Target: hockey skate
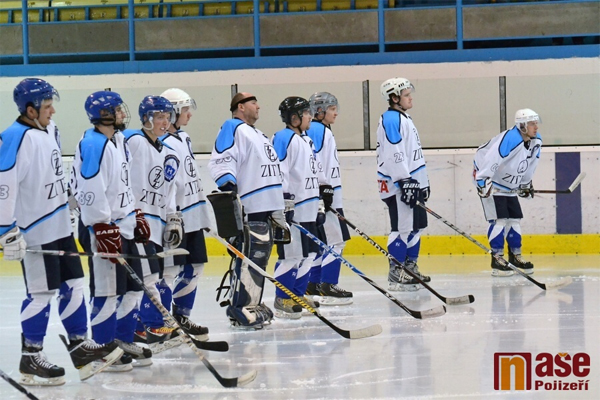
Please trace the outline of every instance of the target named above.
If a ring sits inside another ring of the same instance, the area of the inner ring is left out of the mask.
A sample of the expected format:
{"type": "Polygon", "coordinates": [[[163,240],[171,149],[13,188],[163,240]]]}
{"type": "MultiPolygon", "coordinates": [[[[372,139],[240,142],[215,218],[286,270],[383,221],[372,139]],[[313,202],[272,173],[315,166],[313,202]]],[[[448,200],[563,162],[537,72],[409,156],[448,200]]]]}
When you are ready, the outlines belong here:
{"type": "Polygon", "coordinates": [[[403,268],[399,266],[391,266],[389,271],[388,278],[388,291],[406,291],[411,292],[419,290],[421,286],[417,280],[413,278],[405,272],[403,268]]]}
{"type": "Polygon", "coordinates": [[[279,318],[296,319],[301,318],[302,314],[302,307],[296,303],[293,299],[289,298],[286,299],[276,296],[274,302],[275,316],[279,318]]]}
{"type": "Polygon", "coordinates": [[[173,316],[183,330],[185,332],[192,337],[197,340],[202,341],[208,341],[209,337],[208,336],[209,331],[207,327],[204,327],[196,324],[192,321],[186,316],[182,315],[174,314],[173,316]]]}
{"type": "Polygon", "coordinates": [[[124,353],[116,362],[109,366],[105,368],[102,372],[113,372],[111,373],[120,372],[127,372],[133,370],[133,359],[131,355],[124,353]]]}
{"type": "Polygon", "coordinates": [[[320,296],[320,304],[326,306],[333,305],[331,306],[341,305],[345,305],[352,304],[353,300],[353,296],[352,292],[347,291],[343,289],[336,284],[321,282],[317,286],[320,296]]]}
{"type": "Polygon", "coordinates": [[[425,283],[429,283],[431,280],[430,276],[423,275],[419,270],[417,263],[415,261],[407,259],[405,263],[405,267],[407,268],[415,275],[425,283]]]}
{"type": "Polygon", "coordinates": [[[152,352],[149,348],[143,347],[134,343],[129,343],[121,341],[122,340],[115,339],[115,341],[120,348],[128,355],[132,357],[133,361],[132,366],[135,367],[142,367],[152,365],[152,352]]]}
{"type": "Polygon", "coordinates": [[[509,248],[509,262],[523,272],[528,275],[533,274],[533,270],[534,266],[531,262],[524,260],[521,254],[514,254],[509,248]]]}
{"type": "Polygon", "coordinates": [[[81,339],[73,340],[69,343],[67,339],[64,335],[59,335],[69,352],[73,363],[75,367],[79,372],[80,380],[83,381],[100,372],[120,359],[124,352],[117,345],[114,341],[103,345],[98,344],[89,339],[81,339]]]}
{"type": "Polygon", "coordinates": [[[65,372],[64,368],[54,365],[47,360],[45,355],[42,351],[42,347],[25,346],[23,336],[22,339],[22,356],[20,361],[19,370],[22,375],[19,381],[20,384],[28,386],[56,386],[65,384],[65,372]]]}
{"type": "MultiPolygon", "coordinates": [[[[317,311],[319,310],[320,304],[319,302],[314,300],[308,296],[304,295],[302,298],[310,307],[317,311]]],[[[312,315],[314,315],[309,311],[300,304],[301,303],[295,302],[303,308],[302,313],[303,316],[312,315]]]]}
{"type": "Polygon", "coordinates": [[[307,288],[305,292],[305,297],[306,297],[312,300],[315,300],[315,297],[320,295],[318,289],[318,284],[314,282],[309,282],[307,286],[307,288]]]}
{"type": "Polygon", "coordinates": [[[167,326],[156,328],[146,328],[146,337],[148,345],[153,354],[158,354],[162,352],[178,346],[183,343],[183,338],[180,336],[175,328],[167,326]]]}
{"type": "Polygon", "coordinates": [[[253,306],[249,305],[241,308],[230,306],[229,305],[226,311],[230,321],[232,328],[243,330],[261,330],[265,325],[270,324],[274,316],[272,310],[263,303],[260,304],[253,306]]]}
{"type": "MultiPolygon", "coordinates": [[[[515,272],[507,265],[500,262],[492,255],[491,262],[492,272],[492,276],[497,277],[508,277],[514,275],[515,272]]],[[[502,254],[499,255],[502,256],[502,254]]]]}

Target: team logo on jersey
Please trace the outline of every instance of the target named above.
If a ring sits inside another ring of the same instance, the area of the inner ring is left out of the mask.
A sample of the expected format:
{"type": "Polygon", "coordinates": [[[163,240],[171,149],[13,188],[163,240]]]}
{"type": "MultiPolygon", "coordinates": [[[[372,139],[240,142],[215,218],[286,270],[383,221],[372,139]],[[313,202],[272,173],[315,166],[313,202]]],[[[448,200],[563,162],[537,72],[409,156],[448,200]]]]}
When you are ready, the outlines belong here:
{"type": "Polygon", "coordinates": [[[194,160],[191,156],[186,156],[184,163],[186,173],[191,177],[194,178],[196,177],[196,169],[194,165],[194,160]]]}
{"type": "Polygon", "coordinates": [[[520,162],[517,169],[517,172],[520,174],[524,173],[527,170],[528,166],[528,161],[526,160],[524,160],[520,162]]]}
{"type": "Polygon", "coordinates": [[[496,162],[495,164],[492,165],[490,169],[491,169],[492,172],[496,172],[499,166],[496,162]]]}
{"type": "Polygon", "coordinates": [[[266,143],[264,144],[264,148],[267,158],[272,162],[274,162],[278,160],[278,157],[276,152],[272,145],[266,143]]]}
{"type": "Polygon", "coordinates": [[[532,149],[530,155],[527,157],[530,158],[535,157],[541,146],[540,144],[536,144],[532,149]]]}
{"type": "Polygon", "coordinates": [[[126,163],[122,163],[121,170],[121,179],[123,183],[127,186],[129,186],[129,177],[128,164],[126,163]]]}
{"type": "Polygon", "coordinates": [[[157,189],[161,187],[164,183],[163,170],[163,168],[159,166],[154,166],[151,170],[148,176],[148,180],[150,185],[155,189],[157,189]]]}
{"type": "Polygon", "coordinates": [[[63,174],[62,163],[61,157],[58,151],[59,150],[53,150],[52,154],[51,155],[51,164],[53,169],[56,176],[59,176],[63,174]]]}
{"type": "Polygon", "coordinates": [[[55,125],[54,130],[55,139],[59,147],[60,149],[61,147],[60,138],[60,134],[58,129],[55,125]]]}
{"type": "Polygon", "coordinates": [[[173,155],[169,155],[165,157],[164,168],[164,178],[169,182],[170,182],[174,179],[176,174],[179,167],[179,161],[177,157],[173,155]]]}
{"type": "Polygon", "coordinates": [[[313,173],[313,174],[317,174],[318,170],[316,161],[314,155],[311,155],[309,160],[309,164],[310,168],[313,173]]]}
{"type": "Polygon", "coordinates": [[[187,136],[186,141],[190,155],[193,159],[195,159],[192,147],[191,138],[187,136]]]}

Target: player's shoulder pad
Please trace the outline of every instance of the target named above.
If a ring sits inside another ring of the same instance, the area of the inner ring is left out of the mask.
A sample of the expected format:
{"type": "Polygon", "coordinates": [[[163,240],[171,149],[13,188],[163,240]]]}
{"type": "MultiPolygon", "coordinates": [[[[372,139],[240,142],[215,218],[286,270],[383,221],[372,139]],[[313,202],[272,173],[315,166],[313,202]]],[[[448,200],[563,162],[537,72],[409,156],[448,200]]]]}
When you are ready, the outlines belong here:
{"type": "Polygon", "coordinates": [[[522,143],[523,143],[523,139],[520,132],[516,126],[506,132],[501,140],[499,147],[499,152],[501,157],[504,158],[508,156],[512,151],[522,143]]]}
{"type": "Polygon", "coordinates": [[[0,136],[2,141],[2,145],[0,148],[0,171],[6,171],[12,169],[16,163],[17,154],[27,131],[32,128],[15,121],[12,125],[7,128],[0,136]]]}
{"type": "Polygon", "coordinates": [[[233,118],[224,122],[217,136],[215,143],[215,150],[219,153],[221,153],[232,147],[234,144],[235,139],[235,135],[237,128],[241,125],[246,123],[239,119],[233,118]]]}
{"type": "Polygon", "coordinates": [[[142,131],[139,129],[127,129],[122,132],[124,136],[126,141],[128,141],[131,137],[138,136],[138,135],[143,137],[144,136],[142,131]]]}
{"type": "Polygon", "coordinates": [[[288,128],[282,130],[275,133],[273,137],[273,146],[275,149],[280,161],[286,160],[287,154],[287,150],[295,134],[295,132],[288,128]]]}
{"type": "Polygon", "coordinates": [[[398,111],[394,110],[389,110],[384,112],[382,116],[382,124],[387,138],[390,143],[395,144],[399,143],[402,139],[400,128],[400,123],[402,114],[398,111]]]}
{"type": "Polygon", "coordinates": [[[103,157],[105,148],[109,141],[106,136],[98,132],[93,128],[89,128],[84,134],[82,139],[79,144],[79,149],[81,161],[81,176],[85,179],[90,179],[98,174],[103,157]]]}
{"type": "Polygon", "coordinates": [[[326,126],[322,123],[318,121],[312,121],[310,127],[305,133],[312,139],[316,152],[319,153],[322,149],[324,141],[326,126]]]}

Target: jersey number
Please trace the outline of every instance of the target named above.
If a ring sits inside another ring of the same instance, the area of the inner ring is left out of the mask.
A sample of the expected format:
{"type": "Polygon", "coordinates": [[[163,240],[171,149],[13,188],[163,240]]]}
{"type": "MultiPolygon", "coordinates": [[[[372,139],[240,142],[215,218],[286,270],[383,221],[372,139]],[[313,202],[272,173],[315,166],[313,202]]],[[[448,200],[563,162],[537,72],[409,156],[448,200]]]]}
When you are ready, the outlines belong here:
{"type": "Polygon", "coordinates": [[[0,200],[3,200],[8,198],[9,196],[9,187],[6,185],[0,185],[0,200]]]}

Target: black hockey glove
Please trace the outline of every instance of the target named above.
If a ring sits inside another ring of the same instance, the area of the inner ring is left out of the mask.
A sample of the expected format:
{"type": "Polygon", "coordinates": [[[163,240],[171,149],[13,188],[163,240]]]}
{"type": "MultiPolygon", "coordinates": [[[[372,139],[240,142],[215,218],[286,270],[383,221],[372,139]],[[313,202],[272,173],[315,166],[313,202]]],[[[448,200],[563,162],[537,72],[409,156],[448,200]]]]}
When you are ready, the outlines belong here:
{"type": "Polygon", "coordinates": [[[326,211],[325,207],[324,202],[323,200],[319,200],[319,205],[318,212],[316,220],[316,225],[318,226],[322,226],[325,224],[326,218],[326,211]]]}
{"type": "Polygon", "coordinates": [[[534,189],[532,184],[532,180],[527,184],[521,184],[518,189],[517,193],[519,197],[525,198],[529,197],[534,198],[534,189]]]}
{"type": "Polygon", "coordinates": [[[333,187],[330,185],[320,185],[319,188],[320,192],[320,196],[324,203],[324,206],[326,211],[330,209],[332,205],[333,201],[334,191],[333,187]]]}
{"type": "Polygon", "coordinates": [[[429,186],[422,189],[421,190],[422,201],[424,202],[428,201],[428,200],[430,196],[430,188],[429,186]]]}
{"type": "Polygon", "coordinates": [[[218,190],[222,192],[226,192],[230,191],[235,193],[236,195],[237,193],[237,185],[234,183],[230,181],[228,181],[223,185],[218,187],[218,190]]]}
{"type": "Polygon", "coordinates": [[[400,200],[411,208],[414,208],[416,205],[418,193],[420,192],[420,186],[417,180],[410,178],[399,180],[397,183],[401,190],[401,196],[400,200]]]}
{"type": "Polygon", "coordinates": [[[284,200],[285,210],[284,208],[285,219],[288,224],[292,224],[294,217],[295,204],[294,200],[295,196],[291,194],[287,193],[284,193],[284,200]]]}

